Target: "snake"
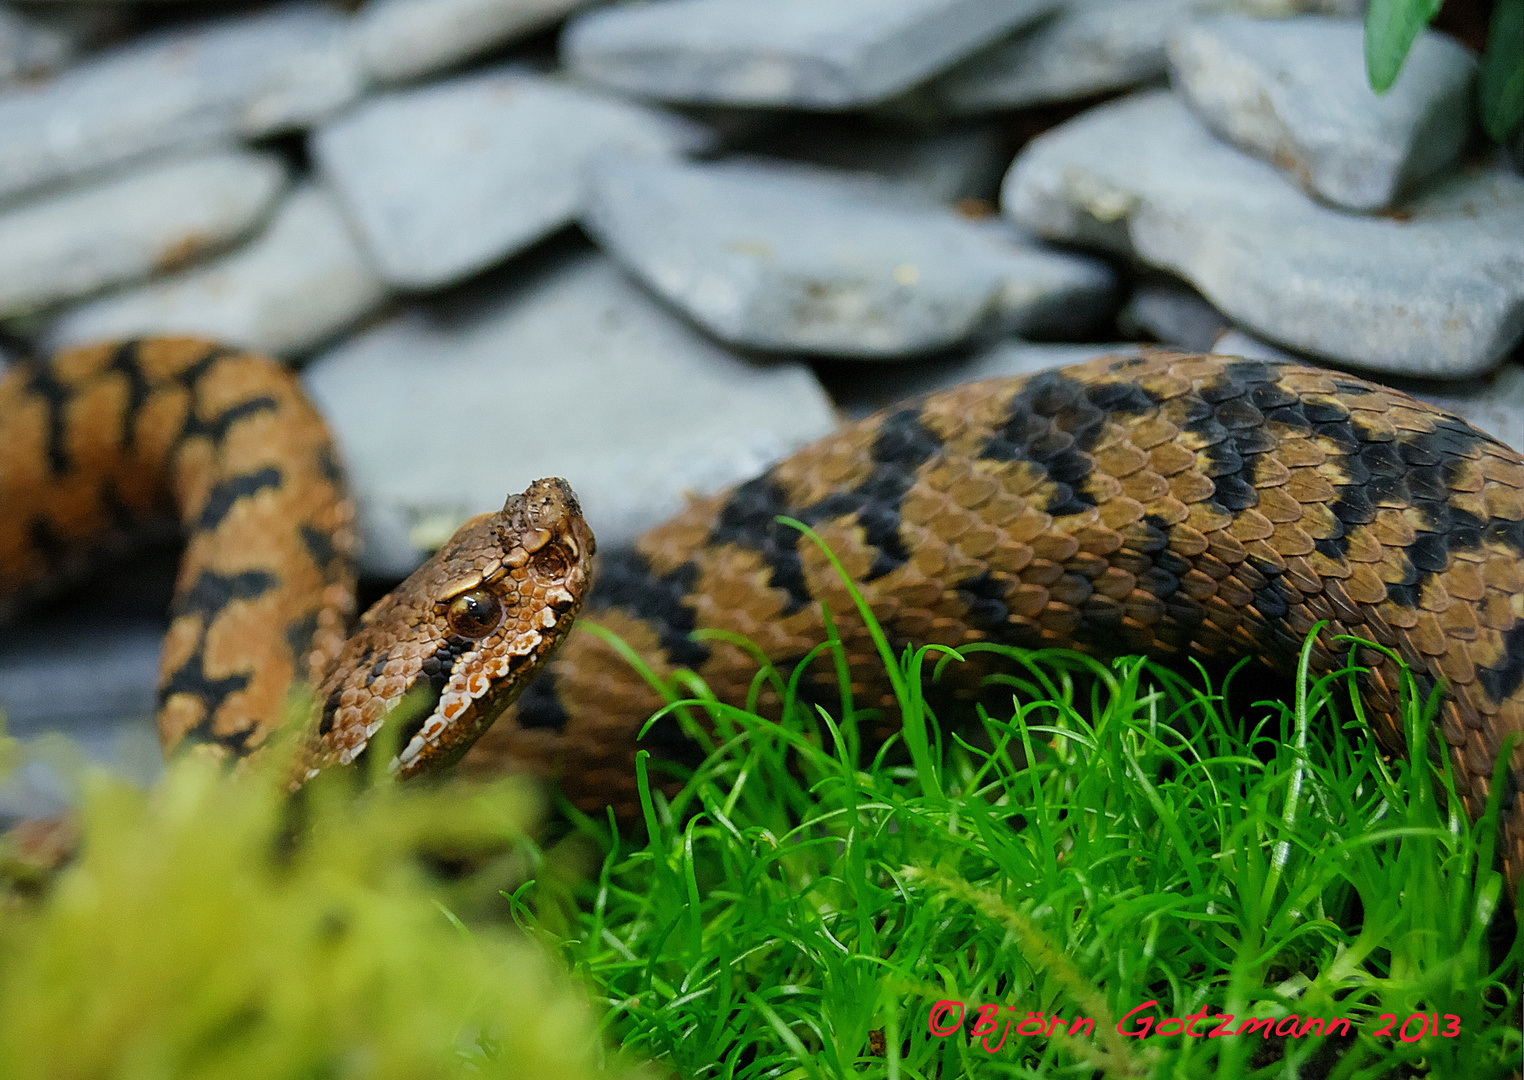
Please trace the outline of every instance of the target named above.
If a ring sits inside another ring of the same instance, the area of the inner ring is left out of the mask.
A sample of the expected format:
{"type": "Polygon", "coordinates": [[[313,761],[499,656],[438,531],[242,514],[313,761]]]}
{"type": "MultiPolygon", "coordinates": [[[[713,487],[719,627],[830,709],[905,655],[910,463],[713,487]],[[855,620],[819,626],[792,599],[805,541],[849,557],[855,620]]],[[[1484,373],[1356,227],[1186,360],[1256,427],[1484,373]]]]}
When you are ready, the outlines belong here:
{"type": "Polygon", "coordinates": [[[702,497],[628,546],[601,552],[565,480],[537,480],[496,513],[474,517],[409,579],[355,621],[355,516],[332,437],[294,375],[272,360],[190,338],[153,338],[79,348],[15,367],[0,384],[0,594],[9,606],[43,596],[153,523],[177,519],[186,541],[160,664],[158,725],[165,751],[256,756],[286,718],[295,685],[313,686],[294,783],[362,759],[392,714],[400,718],[389,766],[399,776],[525,772],[553,779],[575,806],[635,810],[637,752],[683,761],[695,748],[670,716],[641,733],[665,699],[624,651],[662,679],[688,668],[723,702],[745,703],[761,656],[787,670],[825,639],[830,608],[855,701],[893,711],[894,698],[853,587],[894,644],[1053,646],[1221,664],[1247,657],[1289,672],[1306,644],[1313,676],[1342,670],[1358,637],[1359,689],[1373,734],[1387,753],[1406,753],[1399,658],[1423,695],[1441,690],[1436,725],[1464,809],[1478,817],[1501,775],[1501,863],[1514,893],[1524,872],[1524,588],[1524,456],[1445,411],[1364,378],[1303,364],[1151,349],[1031,375],[994,378],[925,394],[841,427],[743,483],[702,497]],[[780,517],[809,524],[840,561],[845,579],[819,547],[780,517]],[[581,611],[622,641],[571,627],[581,611]]]}

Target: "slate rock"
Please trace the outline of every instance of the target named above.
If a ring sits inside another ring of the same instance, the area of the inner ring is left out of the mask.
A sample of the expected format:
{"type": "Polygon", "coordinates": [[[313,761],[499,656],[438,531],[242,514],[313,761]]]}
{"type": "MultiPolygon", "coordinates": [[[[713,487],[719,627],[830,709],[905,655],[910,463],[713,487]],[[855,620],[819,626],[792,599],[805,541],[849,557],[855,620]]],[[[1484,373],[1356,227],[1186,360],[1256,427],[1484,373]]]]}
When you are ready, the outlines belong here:
{"type": "Polygon", "coordinates": [[[365,571],[382,576],[402,576],[470,514],[501,508],[505,497],[541,476],[564,475],[576,491],[603,550],[618,546],[682,508],[685,491],[709,492],[759,473],[768,463],[834,428],[833,409],[811,370],[798,363],[753,364],[722,351],[651,300],[609,261],[593,253],[579,252],[529,275],[516,266],[511,288],[490,290],[458,311],[419,307],[350,339],[314,361],[303,374],[308,389],[335,431],[358,497],[365,571]]]}
{"type": "Polygon", "coordinates": [[[65,62],[73,51],[73,47],[67,36],[42,24],[11,8],[0,7],[0,85],[25,79],[35,79],[45,76],[65,62]]]}
{"type": "Polygon", "coordinates": [[[1462,45],[1446,35],[1428,30],[1418,36],[1392,89],[1379,96],[1368,85],[1364,55],[1364,29],[1362,21],[1311,16],[1272,21],[1223,16],[1194,23],[1171,38],[1169,53],[1174,83],[1196,114],[1215,132],[1246,151],[1270,161],[1298,180],[1309,193],[1335,206],[1359,212],[1378,211],[1452,163],[1467,142],[1473,128],[1473,85],[1478,62],[1462,45]]]}
{"type": "Polygon", "coordinates": [[[281,356],[302,355],[381,304],[388,294],[351,231],[334,197],[318,185],[298,187],[279,207],[265,230],[243,247],[192,270],[83,304],[61,315],[44,336],[49,349],[84,341],[163,333],[186,333],[206,336],[232,345],[281,356]]]}
{"type": "Polygon", "coordinates": [[[175,156],[104,180],[56,191],[24,202],[0,206],[0,317],[7,317],[161,271],[179,268],[241,236],[261,220],[286,184],[286,169],[279,157],[230,149],[175,156]]]}
{"type": "Polygon", "coordinates": [[[141,155],[195,142],[257,136],[301,127],[327,116],[358,97],[364,84],[347,19],[329,7],[303,3],[143,37],[64,71],[45,83],[12,88],[0,94],[0,198],[141,155]]]}
{"type": "Polygon", "coordinates": [[[581,6],[585,0],[372,0],[358,13],[356,28],[358,43],[367,74],[378,82],[402,82],[435,72],[547,27],[581,6]]]}
{"type": "Polygon", "coordinates": [[[1075,331],[1108,312],[1114,283],[1110,269],[1095,260],[1012,243],[1008,235],[977,226],[913,191],[858,175],[752,160],[717,163],[632,162],[604,157],[592,171],[585,225],[602,246],[654,290],[722,340],[753,348],[866,358],[902,356],[942,348],[974,335],[1043,328],[1066,320],[1075,331]]]}
{"type": "Polygon", "coordinates": [[[428,288],[458,280],[509,256],[569,223],[581,209],[583,168],[594,155],[609,149],[632,155],[669,155],[707,147],[709,132],[685,119],[526,72],[501,69],[375,97],[314,135],[313,154],[343,200],[386,280],[403,288],[428,288]]]}
{"type": "Polygon", "coordinates": [[[759,154],[839,169],[864,172],[916,188],[932,200],[951,204],[966,200],[986,200],[993,204],[1002,176],[1012,157],[1007,132],[999,125],[987,122],[966,123],[937,130],[916,130],[893,125],[870,123],[855,115],[811,114],[792,118],[785,128],[757,141],[754,148],[759,154]]]}
{"type": "Polygon", "coordinates": [[[1053,9],[1055,0],[772,0],[662,0],[656,4],[616,6],[575,18],[562,38],[563,61],[577,75],[631,94],[664,100],[824,109],[847,108],[879,101],[919,83],[983,45],[1053,9]]]}
{"type": "Polygon", "coordinates": [[[1172,347],[1188,351],[1205,351],[1211,349],[1218,336],[1230,325],[1230,321],[1194,290],[1175,282],[1149,281],[1139,285],[1118,316],[1118,325],[1125,335],[1138,334],[1172,347]]]}
{"type": "Polygon", "coordinates": [[[1362,0],[1133,0],[1069,0],[1052,15],[985,48],[924,86],[924,99],[955,115],[989,112],[1078,99],[1142,84],[1166,74],[1166,42],[1173,31],[1196,16],[1227,9],[1257,15],[1283,15],[1304,9],[1359,16],[1364,11],[1362,0]]]}
{"type": "Polygon", "coordinates": [[[1095,108],[1037,138],[1020,153],[1002,187],[1004,213],[1043,237],[1100,247],[1184,277],[1220,310],[1257,335],[1303,352],[1379,372],[1446,378],[1474,376],[1491,368],[1524,333],[1524,180],[1504,170],[1478,170],[1437,182],[1393,217],[1366,217],[1338,213],[1308,198],[1271,165],[1245,156],[1216,139],[1169,93],[1148,93],[1095,108]]]}

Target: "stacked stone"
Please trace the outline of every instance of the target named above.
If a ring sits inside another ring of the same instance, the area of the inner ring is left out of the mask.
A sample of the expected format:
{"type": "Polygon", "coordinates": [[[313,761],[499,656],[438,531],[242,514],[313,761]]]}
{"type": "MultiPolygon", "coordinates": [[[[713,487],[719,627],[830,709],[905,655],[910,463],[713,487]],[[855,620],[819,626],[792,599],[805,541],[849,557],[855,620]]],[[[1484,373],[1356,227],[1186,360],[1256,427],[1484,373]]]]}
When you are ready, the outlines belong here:
{"type": "MultiPolygon", "coordinates": [[[[583,0],[370,0],[357,8],[300,0],[98,41],[134,22],[70,24],[16,1],[0,8],[0,325],[10,352],[126,335],[195,332],[297,363],[336,430],[360,498],[368,574],[399,577],[460,521],[542,474],[570,477],[603,544],[617,545],[679,508],[685,491],[711,492],[893,397],[971,378],[1044,368],[1149,341],[1262,355],[1277,348],[1391,381],[1409,378],[1515,446],[1524,445],[1524,370],[1501,363],[1524,334],[1524,181],[1507,161],[1478,154],[1471,106],[1476,59],[1442,34],[1421,34],[1394,89],[1379,98],[1366,87],[1357,0],[670,0],[590,8],[583,0]]],[[[26,726],[26,679],[46,688],[35,708],[67,714],[58,686],[73,686],[80,714],[151,712],[151,633],[77,645],[94,655],[121,655],[127,696],[0,652],[0,701],[26,726]]],[[[64,663],[50,641],[28,653],[64,663]]]]}

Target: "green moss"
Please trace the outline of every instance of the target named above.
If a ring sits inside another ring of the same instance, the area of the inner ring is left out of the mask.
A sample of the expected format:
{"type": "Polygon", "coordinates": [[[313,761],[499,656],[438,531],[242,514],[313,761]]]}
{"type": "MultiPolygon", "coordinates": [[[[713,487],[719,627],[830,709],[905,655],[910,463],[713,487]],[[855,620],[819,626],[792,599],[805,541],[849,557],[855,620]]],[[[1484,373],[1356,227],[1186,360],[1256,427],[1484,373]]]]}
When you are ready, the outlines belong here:
{"type": "Polygon", "coordinates": [[[337,1080],[341,1078],[531,1077],[571,1080],[605,1074],[591,1016],[572,984],[536,944],[500,925],[466,930],[440,900],[448,895],[419,852],[480,855],[512,849],[536,811],[527,789],[507,782],[480,788],[380,785],[360,795],[342,780],[315,784],[295,806],[283,797],[274,770],[230,778],[202,760],[176,761],[150,793],[98,775],[84,778],[81,853],[39,900],[0,909],[0,1071],[7,1080],[214,1078],[337,1080]]]}

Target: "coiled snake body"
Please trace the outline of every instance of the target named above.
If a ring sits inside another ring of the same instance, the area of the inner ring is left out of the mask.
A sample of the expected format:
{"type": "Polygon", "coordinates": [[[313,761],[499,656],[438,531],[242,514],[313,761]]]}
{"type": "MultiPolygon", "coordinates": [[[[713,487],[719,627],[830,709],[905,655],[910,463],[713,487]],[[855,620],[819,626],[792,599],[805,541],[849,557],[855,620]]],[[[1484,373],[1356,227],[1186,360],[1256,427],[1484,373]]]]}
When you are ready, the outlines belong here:
{"type": "MultiPolygon", "coordinates": [[[[701,500],[627,549],[603,554],[589,608],[661,673],[692,666],[723,699],[744,700],[756,662],[731,644],[691,639],[694,628],[735,630],[785,666],[824,638],[818,599],[836,614],[859,698],[884,695],[875,653],[833,568],[777,515],[810,522],[840,557],[893,639],[958,645],[978,640],[1222,659],[1249,654],[1285,670],[1316,623],[1327,620],[1311,651],[1315,670],[1334,670],[1348,654],[1332,638],[1353,633],[1391,648],[1426,679],[1447,685],[1439,722],[1468,812],[1481,811],[1504,740],[1524,730],[1524,457],[1446,413],[1366,380],[1300,365],[1156,352],[955,387],[849,425],[736,488],[701,500]]],[[[319,687],[305,767],[352,761],[405,692],[417,687],[430,707],[399,739],[394,768],[404,776],[437,768],[465,753],[468,769],[525,769],[557,777],[575,802],[630,809],[637,730],[660,701],[624,660],[593,634],[573,634],[551,660],[586,591],[593,542],[567,487],[541,480],[497,514],[474,519],[431,561],[343,636],[353,606],[351,513],[323,422],[277,365],[180,338],[78,350],[12,373],[0,388],[0,591],[22,596],[70,569],[91,548],[174,504],[189,539],[161,664],[161,738],[241,756],[264,742],[295,678],[319,687]]],[[[1524,873],[1524,747],[1515,746],[1505,771],[1503,859],[1514,891],[1524,873]]],[[[1383,744],[1403,749],[1394,664],[1372,652],[1362,695],[1383,744]]],[[[683,749],[657,728],[657,751],[683,749]]]]}

